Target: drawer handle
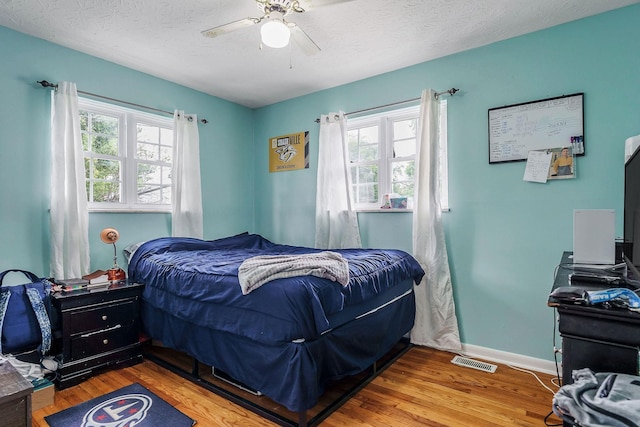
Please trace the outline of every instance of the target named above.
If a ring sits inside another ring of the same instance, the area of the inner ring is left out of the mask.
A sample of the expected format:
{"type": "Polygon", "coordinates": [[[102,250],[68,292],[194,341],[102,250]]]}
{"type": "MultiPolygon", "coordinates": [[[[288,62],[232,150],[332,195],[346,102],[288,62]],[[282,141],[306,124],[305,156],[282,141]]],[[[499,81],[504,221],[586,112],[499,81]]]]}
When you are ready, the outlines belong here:
{"type": "Polygon", "coordinates": [[[121,328],[121,325],[119,324],[109,328],[105,329],[89,333],[81,335],[82,339],[83,338],[89,337],[93,335],[102,333],[114,330],[121,328]]]}
{"type": "Polygon", "coordinates": [[[102,318],[103,321],[106,321],[108,317],[106,316],[108,315],[103,315],[102,318]]]}
{"type": "Polygon", "coordinates": [[[109,340],[108,339],[104,339],[103,341],[103,345],[104,343],[105,345],[109,343],[109,340]]]}

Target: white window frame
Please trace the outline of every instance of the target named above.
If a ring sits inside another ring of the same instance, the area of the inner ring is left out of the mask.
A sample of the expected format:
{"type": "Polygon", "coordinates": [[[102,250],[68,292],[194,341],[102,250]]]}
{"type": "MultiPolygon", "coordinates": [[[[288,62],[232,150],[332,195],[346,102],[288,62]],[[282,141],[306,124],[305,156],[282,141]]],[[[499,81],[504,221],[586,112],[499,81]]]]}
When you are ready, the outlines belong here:
{"type": "MultiPolygon", "coordinates": [[[[392,188],[391,175],[392,163],[399,160],[392,157],[393,150],[392,129],[390,125],[392,121],[411,119],[419,119],[419,105],[385,112],[363,116],[347,120],[347,131],[377,125],[379,130],[378,139],[379,158],[377,163],[378,167],[378,193],[379,199],[377,203],[355,203],[356,211],[365,212],[401,212],[411,211],[411,203],[408,209],[381,209],[384,195],[390,193],[392,188]]],[[[444,212],[449,210],[448,177],[447,122],[447,100],[440,100],[440,115],[439,119],[440,137],[440,164],[441,208],[444,212]]],[[[415,160],[415,156],[401,158],[401,160],[415,160]]],[[[419,142],[419,133],[416,137],[416,143],[419,142]]],[[[363,162],[360,164],[371,164],[371,162],[363,162]]]]}
{"type": "MultiPolygon", "coordinates": [[[[79,97],[79,110],[98,114],[102,114],[118,118],[119,122],[118,149],[119,156],[111,156],[112,159],[121,161],[120,178],[122,197],[122,201],[118,203],[102,202],[88,202],[89,212],[155,212],[170,213],[172,210],[173,194],[171,203],[163,204],[143,204],[137,202],[137,166],[141,161],[136,158],[137,130],[137,124],[141,123],[166,128],[173,130],[174,126],[173,118],[161,116],[91,99],[79,97]]],[[[155,162],[145,160],[141,162],[167,166],[166,162],[159,161],[155,162]]],[[[92,157],[92,152],[84,152],[84,157],[92,157]]],[[[104,154],[99,157],[105,158],[104,154]]]]}

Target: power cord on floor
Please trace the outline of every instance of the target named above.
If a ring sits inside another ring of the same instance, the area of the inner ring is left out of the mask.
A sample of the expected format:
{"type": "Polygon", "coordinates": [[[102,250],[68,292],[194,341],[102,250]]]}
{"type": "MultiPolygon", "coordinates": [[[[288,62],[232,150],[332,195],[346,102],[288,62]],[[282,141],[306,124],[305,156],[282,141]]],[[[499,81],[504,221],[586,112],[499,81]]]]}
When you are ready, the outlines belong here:
{"type": "Polygon", "coordinates": [[[554,424],[549,424],[549,418],[554,414],[553,411],[550,411],[549,414],[546,415],[544,419],[545,426],[552,427],[563,426],[564,424],[563,422],[554,424]]]}
{"type": "MultiPolygon", "coordinates": [[[[546,389],[554,395],[556,392],[545,384],[535,372],[508,364],[506,364],[509,368],[526,373],[531,375],[546,389]]],[[[549,418],[554,414],[552,410],[545,416],[544,420],[545,426],[552,427],[562,426],[564,423],[554,424],[549,424],[549,418]]],[[[557,378],[551,378],[550,382],[558,388],[560,388],[559,383],[559,373],[557,378]],[[553,381],[558,381],[557,383],[553,381]]],[[[468,357],[468,356],[460,352],[455,353],[463,357],[468,357]]],[[[557,363],[556,366],[557,369],[557,363]]]]}
{"type": "MultiPolygon", "coordinates": [[[[535,377],[536,379],[542,386],[553,394],[557,393],[556,392],[546,385],[544,383],[535,372],[524,369],[511,365],[507,364],[507,366],[515,370],[517,370],[523,372],[528,373],[535,377]]],[[[553,385],[553,378],[551,381],[553,385]]]]}
{"type": "MultiPolygon", "coordinates": [[[[535,372],[527,370],[511,365],[506,365],[513,369],[533,375],[540,384],[554,395],[556,392],[546,385],[544,383],[535,372]]],[[[549,424],[549,419],[555,412],[551,411],[545,416],[544,420],[545,426],[552,427],[562,426],[564,423],[549,424]]],[[[558,388],[560,387],[553,382],[557,378],[553,378],[549,381],[558,388]]]]}
{"type": "MultiPolygon", "coordinates": [[[[515,370],[517,370],[522,372],[527,373],[535,377],[538,382],[545,388],[553,394],[556,392],[546,385],[544,383],[538,376],[535,372],[514,366],[514,365],[507,364],[505,365],[515,370]]],[[[553,385],[559,388],[561,386],[559,386],[553,381],[557,379],[553,377],[550,381],[553,385]]],[[[469,356],[460,352],[455,353],[462,357],[469,358],[469,356]]]]}

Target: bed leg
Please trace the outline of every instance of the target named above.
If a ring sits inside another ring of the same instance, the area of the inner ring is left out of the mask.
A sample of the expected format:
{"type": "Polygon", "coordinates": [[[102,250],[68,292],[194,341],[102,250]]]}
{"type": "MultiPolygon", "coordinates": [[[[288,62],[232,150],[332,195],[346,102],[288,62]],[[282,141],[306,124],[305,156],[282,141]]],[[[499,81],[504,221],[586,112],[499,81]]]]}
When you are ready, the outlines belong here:
{"type": "Polygon", "coordinates": [[[197,378],[199,378],[199,362],[197,359],[193,358],[192,373],[193,376],[197,378]]]}
{"type": "Polygon", "coordinates": [[[298,427],[307,427],[307,415],[306,411],[302,411],[298,412],[298,427]]]}

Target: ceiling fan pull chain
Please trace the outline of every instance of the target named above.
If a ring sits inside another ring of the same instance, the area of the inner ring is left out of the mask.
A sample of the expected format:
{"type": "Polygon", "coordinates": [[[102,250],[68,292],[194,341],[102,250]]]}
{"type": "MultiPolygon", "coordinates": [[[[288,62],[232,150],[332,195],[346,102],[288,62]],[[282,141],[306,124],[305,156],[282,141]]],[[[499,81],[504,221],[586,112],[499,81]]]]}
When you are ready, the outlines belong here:
{"type": "Polygon", "coordinates": [[[289,67],[291,69],[293,69],[292,62],[292,52],[291,43],[289,43],[289,57],[290,61],[288,62],[290,62],[289,67]]]}

